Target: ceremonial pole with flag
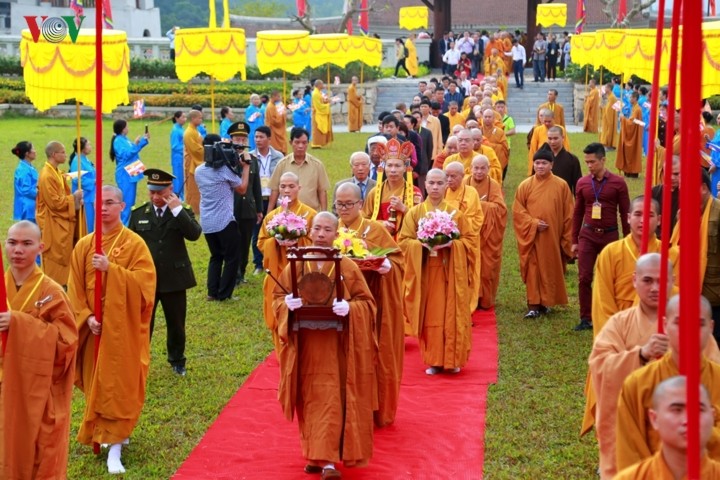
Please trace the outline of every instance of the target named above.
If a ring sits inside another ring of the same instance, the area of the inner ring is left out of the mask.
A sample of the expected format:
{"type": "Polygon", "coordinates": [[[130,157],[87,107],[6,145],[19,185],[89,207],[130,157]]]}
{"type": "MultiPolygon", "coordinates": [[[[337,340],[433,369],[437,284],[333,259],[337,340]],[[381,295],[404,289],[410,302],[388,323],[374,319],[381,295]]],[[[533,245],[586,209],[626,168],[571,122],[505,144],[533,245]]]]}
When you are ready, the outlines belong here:
{"type": "Polygon", "coordinates": [[[359,27],[363,35],[369,35],[369,19],[368,4],[368,0],[361,0],[361,9],[359,17],[359,27]]]}
{"type": "Polygon", "coordinates": [[[75,22],[77,27],[79,28],[81,23],[80,18],[84,13],[83,4],[83,0],[71,0],[70,5],[69,5],[75,14],[75,22]]]}
{"type": "Polygon", "coordinates": [[[575,29],[575,34],[581,34],[583,30],[584,26],[586,22],[586,4],[585,0],[577,0],[576,13],[576,17],[577,19],[575,29]]]}
{"type": "MultiPolygon", "coordinates": [[[[347,18],[346,26],[346,30],[348,35],[352,35],[353,33],[353,23],[352,16],[351,16],[347,18]]],[[[346,14],[351,10],[351,0],[345,0],[344,2],[343,13],[346,14]]]]}
{"type": "Polygon", "coordinates": [[[618,7],[617,24],[621,24],[625,19],[627,15],[627,0],[619,0],[618,7]]]}
{"type": "Polygon", "coordinates": [[[114,29],[113,23],[113,19],[111,5],[111,0],[102,0],[102,5],[103,15],[102,17],[105,30],[106,29],[114,29]]]}
{"type": "Polygon", "coordinates": [[[306,10],[306,5],[305,0],[296,0],[297,12],[297,16],[302,18],[305,14],[306,10]]]}

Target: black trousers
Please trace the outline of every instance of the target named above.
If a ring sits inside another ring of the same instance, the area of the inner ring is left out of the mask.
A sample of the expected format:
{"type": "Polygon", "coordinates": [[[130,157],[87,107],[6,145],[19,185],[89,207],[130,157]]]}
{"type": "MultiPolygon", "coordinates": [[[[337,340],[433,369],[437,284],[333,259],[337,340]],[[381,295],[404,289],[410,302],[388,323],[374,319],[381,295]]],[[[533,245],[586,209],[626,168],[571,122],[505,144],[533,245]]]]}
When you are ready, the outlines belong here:
{"type": "Polygon", "coordinates": [[[253,219],[242,219],[238,220],[238,228],[240,236],[239,247],[239,265],[237,275],[238,278],[244,278],[245,276],[247,266],[249,262],[249,255],[251,242],[253,235],[253,230],[257,223],[257,218],[253,219]]]}
{"type": "MultiPolygon", "coordinates": [[[[263,269],[263,254],[257,246],[257,242],[260,230],[262,226],[262,222],[254,224],[256,225],[253,228],[253,232],[251,240],[251,245],[253,252],[253,262],[256,269],[263,269]]],[[[269,211],[268,207],[269,199],[263,199],[263,216],[267,216],[268,211],[269,211]]]]}
{"type": "Polygon", "coordinates": [[[167,331],[167,340],[166,342],[168,362],[174,366],[185,366],[186,358],[184,354],[186,342],[185,324],[187,307],[186,300],[186,290],[179,291],[156,293],[150,327],[150,336],[151,340],[154,329],[155,317],[158,304],[161,303],[166,321],[167,331]]]}
{"type": "Polygon", "coordinates": [[[399,71],[399,68],[402,67],[405,71],[406,72],[408,77],[410,76],[410,72],[408,70],[406,66],[406,60],[407,59],[403,58],[399,60],[398,60],[396,64],[395,71],[394,75],[397,76],[399,71]]]}
{"type": "Polygon", "coordinates": [[[204,235],[209,248],[210,256],[208,267],[207,290],[209,296],[219,300],[224,300],[232,297],[239,263],[239,248],[240,236],[236,221],[231,221],[222,231],[204,235]]]}

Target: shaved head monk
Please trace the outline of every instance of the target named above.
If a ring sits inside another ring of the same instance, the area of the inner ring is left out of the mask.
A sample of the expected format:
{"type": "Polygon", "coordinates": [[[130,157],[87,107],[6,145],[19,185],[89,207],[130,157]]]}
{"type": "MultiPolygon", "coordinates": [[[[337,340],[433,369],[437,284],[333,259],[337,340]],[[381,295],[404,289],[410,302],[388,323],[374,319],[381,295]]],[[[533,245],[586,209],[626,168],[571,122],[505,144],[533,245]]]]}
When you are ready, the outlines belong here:
{"type": "Polygon", "coordinates": [[[509,161],[510,149],[506,135],[504,130],[504,126],[501,119],[499,124],[496,116],[500,115],[496,111],[491,108],[487,108],[483,112],[481,129],[484,140],[493,150],[497,156],[501,164],[503,174],[502,178],[504,179],[506,175],[509,161]]]}
{"type": "Polygon", "coordinates": [[[472,158],[478,154],[484,154],[489,160],[491,169],[490,176],[500,183],[502,182],[502,166],[497,156],[494,151],[490,146],[482,145],[482,131],[477,128],[474,136],[472,130],[466,129],[460,131],[456,136],[458,140],[458,153],[447,157],[446,162],[458,161],[464,165],[466,175],[470,173],[472,158]],[[474,140],[477,139],[477,146],[474,140]]]}
{"type": "MultiPolygon", "coordinates": [[[[323,305],[331,307],[334,314],[345,319],[314,320],[302,319],[303,305],[310,305],[309,300],[302,295],[298,298],[286,293],[292,289],[291,269],[289,264],[283,271],[273,292],[273,303],[282,347],[279,353],[280,377],[278,396],[287,419],[291,420],[297,414],[303,456],[307,462],[304,472],[322,474],[322,479],[341,478],[341,473],[334,465],[341,460],[345,466],[364,466],[369,462],[373,451],[373,407],[376,403],[375,388],[375,341],[373,327],[376,317],[376,304],[362,273],[352,260],[343,256],[339,264],[343,285],[343,299],[338,302],[332,282],[335,278],[335,263],[331,261],[304,261],[298,268],[298,280],[314,275],[316,285],[330,284],[332,293],[323,305]],[[295,312],[292,318],[294,329],[287,328],[291,312],[295,312]]],[[[310,234],[314,247],[331,247],[338,234],[338,219],[329,212],[319,212],[314,217],[310,234]]]]}
{"type": "MultiPolygon", "coordinates": [[[[676,295],[668,302],[664,323],[669,345],[668,352],[659,359],[632,373],[624,382],[617,404],[616,439],[616,466],[619,471],[651,456],[660,450],[660,438],[657,431],[652,428],[647,413],[652,407],[652,399],[656,386],[665,380],[679,374],[680,346],[680,296],[676,295]]],[[[709,391],[711,403],[716,411],[720,406],[720,366],[718,362],[720,355],[717,344],[712,336],[713,321],[710,315],[710,303],[700,295],[700,319],[695,322],[700,334],[700,352],[691,352],[701,356],[700,381],[709,391]]],[[[716,418],[707,447],[710,457],[720,461],[720,419],[716,418]]]]}
{"type": "Polygon", "coordinates": [[[25,220],[14,224],[8,231],[5,247],[9,267],[5,274],[9,312],[0,313],[0,332],[8,334],[6,349],[0,363],[0,479],[66,478],[71,409],[71,403],[78,335],[72,308],[62,287],[40,270],[34,261],[43,250],[40,228],[35,224],[25,220]]]}
{"type": "Polygon", "coordinates": [[[532,133],[528,147],[528,163],[527,176],[532,175],[533,161],[534,154],[548,141],[548,133],[551,128],[557,125],[561,128],[563,133],[562,144],[566,151],[570,151],[569,137],[565,131],[564,127],[559,125],[555,120],[552,111],[546,108],[541,108],[538,113],[538,124],[533,128],[532,133]]]}
{"type": "MultiPolygon", "coordinates": [[[[661,439],[662,446],[654,455],[622,471],[614,479],[619,480],[650,480],[686,478],[688,450],[687,427],[687,379],[683,376],[674,376],[662,382],[656,387],[652,397],[652,407],[648,412],[648,420],[661,439]]],[[[699,427],[701,455],[700,478],[707,479],[720,478],[720,463],[710,458],[707,453],[707,447],[711,437],[717,414],[713,407],[708,390],[701,383],[700,387],[699,427]]]]}

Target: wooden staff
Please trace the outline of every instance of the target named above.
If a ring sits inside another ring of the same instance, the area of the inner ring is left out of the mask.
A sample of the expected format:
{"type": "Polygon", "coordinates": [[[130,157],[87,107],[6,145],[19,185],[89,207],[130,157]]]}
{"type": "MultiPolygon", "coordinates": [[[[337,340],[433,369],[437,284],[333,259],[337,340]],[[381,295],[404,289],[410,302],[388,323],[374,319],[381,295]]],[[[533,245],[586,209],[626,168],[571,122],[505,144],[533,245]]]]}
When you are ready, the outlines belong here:
{"type": "Polygon", "coordinates": [[[215,130],[215,108],[214,85],[214,76],[211,75],[210,79],[211,101],[211,130],[214,134],[215,130]]]}

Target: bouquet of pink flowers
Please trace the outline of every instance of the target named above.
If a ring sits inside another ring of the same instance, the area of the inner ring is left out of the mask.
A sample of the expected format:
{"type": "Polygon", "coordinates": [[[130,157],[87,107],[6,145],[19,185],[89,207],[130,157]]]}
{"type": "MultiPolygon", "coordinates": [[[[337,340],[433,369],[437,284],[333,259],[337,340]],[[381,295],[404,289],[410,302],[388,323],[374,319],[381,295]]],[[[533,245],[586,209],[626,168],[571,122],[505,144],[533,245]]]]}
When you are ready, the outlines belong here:
{"type": "Polygon", "coordinates": [[[300,238],[307,234],[307,220],[302,216],[297,215],[288,209],[289,201],[289,197],[284,197],[281,202],[283,211],[276,215],[267,223],[266,228],[267,233],[278,241],[282,245],[294,244],[300,238]]]}
{"type": "Polygon", "coordinates": [[[460,234],[457,224],[453,219],[456,212],[454,211],[450,213],[443,211],[431,211],[426,216],[419,220],[417,236],[418,240],[431,250],[431,256],[436,256],[437,254],[435,247],[444,246],[453,240],[459,238],[460,234]]]}

